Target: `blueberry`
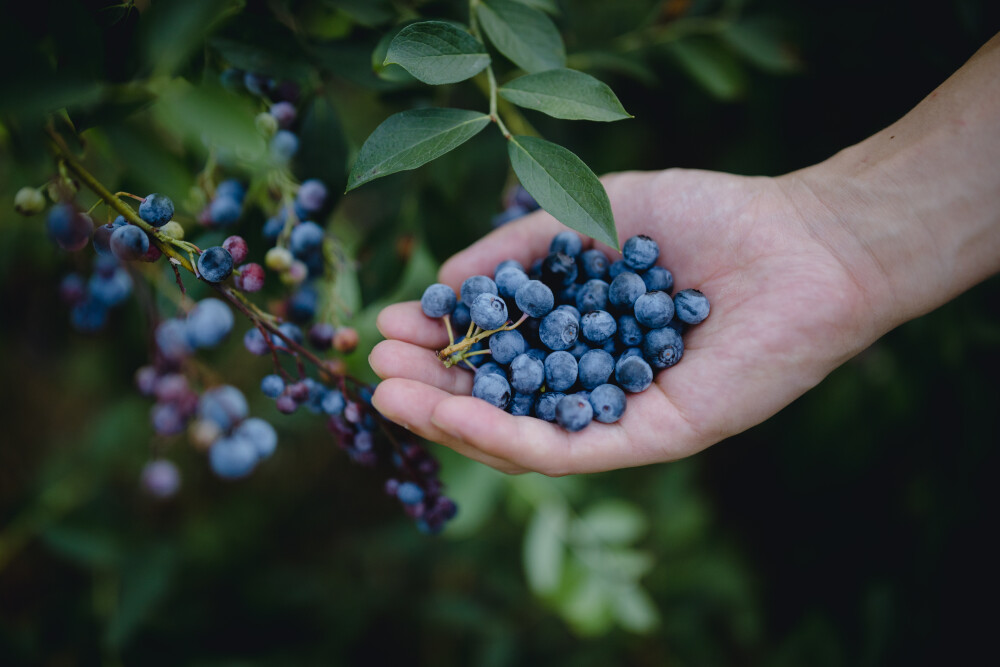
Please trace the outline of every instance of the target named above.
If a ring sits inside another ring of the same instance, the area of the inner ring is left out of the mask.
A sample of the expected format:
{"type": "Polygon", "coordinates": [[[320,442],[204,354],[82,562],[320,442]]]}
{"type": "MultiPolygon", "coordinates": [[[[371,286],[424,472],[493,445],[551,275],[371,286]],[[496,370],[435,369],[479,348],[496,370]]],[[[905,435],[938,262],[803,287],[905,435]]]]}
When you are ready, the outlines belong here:
{"type": "Polygon", "coordinates": [[[638,357],[642,358],[642,352],[641,348],[637,347],[628,347],[621,352],[617,357],[616,366],[617,368],[617,363],[619,363],[623,360],[632,357],[638,357]]]}
{"type": "Polygon", "coordinates": [[[676,315],[678,319],[687,324],[698,324],[706,319],[710,311],[710,305],[708,300],[702,292],[694,289],[687,289],[679,292],[674,298],[674,305],[676,309],[676,315]]]}
{"type": "Polygon", "coordinates": [[[297,152],[299,148],[299,140],[297,136],[288,130],[279,130],[272,138],[269,147],[272,157],[279,162],[288,162],[297,152]]]}
{"type": "Polygon", "coordinates": [[[207,281],[211,283],[218,283],[229,277],[233,269],[233,259],[230,253],[220,246],[214,246],[207,249],[202,252],[197,261],[197,268],[200,275],[207,281]]]}
{"type": "Polygon", "coordinates": [[[508,259],[500,262],[496,267],[494,273],[495,277],[502,269],[511,267],[516,268],[521,271],[526,273],[525,268],[521,263],[516,260],[512,259],[508,259]]]}
{"type": "Polygon", "coordinates": [[[304,284],[290,296],[287,303],[287,314],[289,319],[295,322],[303,323],[307,322],[315,317],[319,301],[319,293],[315,286],[311,284],[304,284]]]}
{"type": "Polygon", "coordinates": [[[609,266],[609,261],[606,255],[600,249],[592,249],[584,252],[579,256],[578,261],[580,271],[589,278],[594,279],[604,279],[607,274],[609,266]]]}
{"type": "Polygon", "coordinates": [[[86,287],[83,279],[79,273],[69,273],[60,281],[59,291],[60,299],[64,302],[70,305],[80,302],[86,297],[86,287]]]}
{"type": "Polygon", "coordinates": [[[463,282],[460,291],[461,300],[465,305],[471,309],[476,297],[483,293],[497,295],[498,291],[496,283],[488,277],[483,275],[476,275],[468,278],[463,282]]]}
{"type": "Polygon", "coordinates": [[[142,486],[149,494],[157,498],[168,498],[175,495],[180,485],[180,474],[176,465],[168,460],[161,459],[148,462],[144,467],[141,474],[142,486]]]}
{"type": "Polygon", "coordinates": [[[502,327],[507,321],[508,314],[506,305],[502,298],[493,294],[483,293],[478,295],[470,308],[471,319],[475,324],[485,330],[493,330],[502,327]]]}
{"type": "Polygon", "coordinates": [[[87,243],[93,232],[93,221],[89,216],[78,211],[69,204],[58,204],[49,211],[46,223],[46,227],[49,235],[62,249],[69,251],[76,251],[82,249],[87,243]]]}
{"type": "Polygon", "coordinates": [[[491,354],[495,362],[505,365],[510,364],[518,355],[522,354],[526,351],[527,347],[523,337],[519,331],[515,330],[500,331],[492,335],[489,340],[489,346],[491,354]]]}
{"type": "Polygon", "coordinates": [[[646,271],[640,274],[646,286],[647,291],[661,291],[669,293],[673,288],[673,277],[670,271],[660,266],[653,266],[646,271]]]}
{"type": "Polygon", "coordinates": [[[159,352],[168,360],[177,361],[189,355],[192,351],[188,337],[186,322],[175,318],[161,321],[155,330],[154,337],[159,352]]]}
{"type": "Polygon", "coordinates": [[[243,83],[247,90],[256,95],[260,96],[264,96],[271,86],[273,82],[270,78],[262,74],[248,72],[244,74],[243,83]]]}
{"type": "Polygon", "coordinates": [[[95,333],[101,330],[106,326],[108,317],[108,306],[103,302],[94,298],[87,298],[74,304],[70,312],[70,318],[72,326],[81,333],[95,333]]]}
{"type": "Polygon", "coordinates": [[[618,384],[625,390],[631,393],[642,392],[652,384],[653,372],[649,365],[642,357],[630,352],[628,356],[622,355],[615,366],[615,378],[618,384]]]}
{"type": "Polygon", "coordinates": [[[200,348],[214,347],[221,343],[230,332],[234,323],[234,317],[230,308],[221,300],[214,298],[207,298],[198,302],[188,315],[186,326],[188,340],[192,347],[200,348]]]}
{"type": "Polygon", "coordinates": [[[598,279],[590,279],[581,286],[576,295],[576,307],[580,313],[586,313],[597,310],[604,310],[607,306],[609,286],[605,281],[598,279]]]}
{"type": "Polygon", "coordinates": [[[492,361],[488,361],[483,363],[480,367],[476,369],[474,377],[474,382],[478,380],[481,375],[490,374],[496,374],[503,377],[506,381],[507,377],[506,373],[499,363],[492,361]]]}
{"type": "Polygon", "coordinates": [[[509,412],[514,416],[530,416],[535,401],[535,397],[534,393],[528,394],[515,393],[508,408],[509,412]]]}
{"type": "Polygon", "coordinates": [[[439,283],[435,283],[426,288],[421,298],[421,307],[425,315],[432,318],[439,318],[449,314],[454,310],[456,303],[456,295],[453,289],[446,285],[439,283]]]}
{"type": "Polygon", "coordinates": [[[294,124],[297,114],[295,107],[290,103],[286,101],[282,101],[274,104],[270,109],[270,113],[278,122],[279,127],[283,129],[288,129],[294,124]]]}
{"type": "Polygon", "coordinates": [[[233,438],[245,438],[254,445],[259,458],[269,458],[275,450],[278,440],[277,434],[273,426],[263,419],[252,417],[244,420],[233,430],[233,438]]]}
{"type": "Polygon", "coordinates": [[[662,369],[672,366],[682,358],[684,348],[681,336],[676,330],[668,326],[649,331],[646,335],[642,346],[644,357],[654,369],[662,369]]]}
{"type": "Polygon", "coordinates": [[[510,363],[510,384],[516,392],[524,394],[532,394],[540,389],[545,380],[545,373],[544,364],[537,359],[526,354],[521,354],[510,363]]]}
{"type": "Polygon", "coordinates": [[[174,205],[171,199],[159,193],[153,193],[146,196],[145,200],[139,205],[139,216],[146,222],[155,227],[161,227],[171,220],[174,213],[174,205]]]}
{"type": "Polygon", "coordinates": [[[636,300],[642,295],[646,293],[646,289],[645,284],[640,276],[630,271],[625,271],[614,278],[610,286],[608,298],[611,304],[621,309],[626,310],[632,308],[636,300]]]}
{"type": "Polygon", "coordinates": [[[622,248],[623,259],[628,266],[635,271],[643,271],[648,269],[654,265],[659,256],[659,247],[655,240],[645,235],[638,235],[630,238],[626,241],[622,248]]]}
{"type": "Polygon", "coordinates": [[[342,414],[346,407],[346,400],[340,390],[332,389],[323,394],[320,401],[320,410],[326,414],[333,416],[342,414]]]}
{"type": "Polygon", "coordinates": [[[301,258],[311,252],[320,248],[322,244],[324,236],[324,231],[319,225],[311,221],[304,221],[292,228],[289,241],[289,248],[295,257],[301,258]]]}
{"type": "Polygon", "coordinates": [[[198,416],[202,419],[206,419],[215,423],[222,431],[227,431],[247,416],[248,410],[246,399],[238,389],[230,385],[223,385],[204,392],[198,402],[198,416]]]}
{"type": "Polygon", "coordinates": [[[612,280],[625,271],[630,271],[629,267],[625,264],[624,260],[617,260],[608,266],[608,279],[612,280]]]}
{"type": "Polygon", "coordinates": [[[92,241],[93,246],[98,255],[107,256],[112,254],[111,245],[111,237],[115,230],[128,224],[123,216],[119,216],[112,222],[101,226],[96,229],[93,236],[92,241]]]}
{"type": "Polygon", "coordinates": [[[574,258],[582,252],[582,241],[579,235],[572,231],[567,230],[558,233],[551,242],[549,252],[552,253],[561,253],[574,258]]]}
{"type": "Polygon", "coordinates": [[[257,449],[253,442],[243,437],[230,436],[221,438],[214,443],[209,450],[209,461],[213,472],[220,477],[226,479],[237,479],[247,476],[255,467],[259,457],[257,449]]]}
{"type": "Polygon", "coordinates": [[[214,194],[214,198],[227,198],[232,199],[241,205],[245,197],[246,190],[242,183],[235,179],[228,179],[219,183],[214,194]]]}
{"type": "Polygon", "coordinates": [[[617,329],[617,324],[614,317],[608,312],[601,310],[596,310],[584,314],[581,319],[580,331],[583,338],[593,343],[603,343],[608,340],[612,339],[617,329]]]}
{"type": "Polygon", "coordinates": [[[556,300],[560,305],[564,304],[569,305],[575,304],[577,296],[581,287],[579,283],[574,282],[574,283],[564,288],[556,294],[556,300]]]}
{"type": "Polygon", "coordinates": [[[209,218],[213,224],[220,226],[228,226],[236,222],[240,217],[242,210],[241,203],[234,198],[225,196],[221,197],[217,196],[209,205],[208,214],[209,218]]]}
{"type": "Polygon", "coordinates": [[[651,328],[659,328],[667,325],[674,316],[674,301],[667,293],[660,291],[652,291],[640,296],[634,304],[635,317],[641,325],[651,328]]]}
{"type": "Polygon", "coordinates": [[[152,407],[150,413],[150,419],[155,433],[162,436],[167,436],[179,434],[184,430],[186,421],[179,408],[176,403],[155,403],[152,407]]]}
{"type": "Polygon", "coordinates": [[[552,311],[554,304],[554,296],[551,289],[543,283],[537,280],[529,280],[521,285],[515,293],[515,303],[522,312],[533,318],[543,318],[552,311]]]}
{"type": "Polygon", "coordinates": [[[262,393],[269,398],[277,398],[285,390],[285,383],[282,377],[276,374],[270,374],[262,377],[261,386],[262,393]]]}
{"type": "Polygon", "coordinates": [[[553,311],[545,316],[540,325],[539,336],[542,343],[551,350],[565,350],[570,348],[577,342],[579,331],[579,324],[572,314],[565,311],[553,311]]]}
{"type": "Polygon", "coordinates": [[[555,421],[556,406],[560,400],[566,395],[556,391],[548,391],[537,396],[534,407],[534,413],[536,417],[545,421],[551,422],[555,421]]]}
{"type": "Polygon", "coordinates": [[[422,502],[425,496],[424,492],[415,482],[404,482],[398,485],[396,495],[402,504],[412,506],[422,502]]]}
{"type": "Polygon", "coordinates": [[[327,322],[319,322],[312,325],[309,330],[307,336],[310,345],[319,350],[329,350],[333,344],[333,340],[336,334],[336,330],[334,326],[327,322]]]}
{"type": "Polygon", "coordinates": [[[515,205],[507,208],[498,214],[494,215],[491,219],[491,226],[495,228],[500,227],[506,224],[522,217],[531,211],[523,207],[515,205]]]}
{"type": "Polygon", "coordinates": [[[633,347],[641,344],[644,335],[644,331],[635,316],[628,314],[622,314],[617,321],[617,338],[625,347],[633,347]]]}
{"type": "Polygon", "coordinates": [[[538,203],[532,195],[522,186],[518,184],[505,193],[505,200],[508,206],[520,206],[525,208],[529,211],[534,211],[540,208],[538,203]]]}
{"type": "Polygon", "coordinates": [[[265,223],[261,231],[262,235],[266,240],[273,241],[279,237],[285,226],[285,220],[277,216],[268,219],[265,223]]]}
{"type": "Polygon", "coordinates": [[[471,313],[468,307],[464,303],[458,302],[455,307],[454,310],[451,314],[451,322],[456,334],[466,331],[471,322],[471,313]]]}
{"type": "Polygon", "coordinates": [[[515,267],[507,267],[495,273],[495,282],[497,286],[499,295],[507,299],[515,298],[517,289],[529,281],[527,274],[515,267]]]}
{"type": "Polygon", "coordinates": [[[603,384],[593,389],[590,395],[589,400],[594,412],[594,419],[603,423],[613,423],[619,420],[625,412],[626,406],[626,397],[622,389],[612,384],[603,384]]]}
{"type": "Polygon", "coordinates": [[[126,225],[117,228],[111,235],[110,246],[112,253],[119,259],[127,261],[136,260],[142,257],[149,249],[149,238],[143,230],[133,225],[126,225]]]}
{"type": "Polygon", "coordinates": [[[555,416],[556,422],[568,431],[575,432],[584,428],[593,420],[593,408],[588,399],[580,394],[573,394],[562,397],[556,405],[555,416]]]}
{"type": "Polygon", "coordinates": [[[559,310],[567,312],[571,314],[577,321],[579,323],[581,319],[581,312],[575,306],[567,304],[563,304],[556,307],[555,310],[559,310]]]}
{"type": "Polygon", "coordinates": [[[511,399],[511,387],[507,380],[503,377],[494,373],[487,373],[476,378],[473,385],[472,395],[486,401],[492,405],[503,410],[506,409],[511,399]]]}
{"type": "Polygon", "coordinates": [[[577,341],[568,351],[572,354],[577,361],[590,349],[586,342],[582,341],[577,341]]]}
{"type": "Polygon", "coordinates": [[[109,307],[119,305],[131,294],[133,282],[128,272],[123,267],[117,267],[110,274],[94,273],[88,281],[88,290],[89,296],[109,307]]]}
{"type": "Polygon", "coordinates": [[[300,205],[307,213],[313,213],[318,211],[323,208],[328,194],[327,189],[323,182],[317,179],[308,179],[301,184],[296,196],[296,203],[300,205]]]}
{"type": "Polygon", "coordinates": [[[570,353],[566,351],[555,351],[547,356],[544,363],[545,375],[545,384],[547,389],[561,392],[569,389],[576,382],[578,375],[578,363],[576,358],[570,353]]]}
{"type": "Polygon", "coordinates": [[[541,281],[554,290],[567,287],[575,281],[578,273],[576,262],[572,256],[557,251],[548,255],[543,261],[541,267],[541,281]]]}
{"type": "MultiPolygon", "coordinates": [[[[278,326],[278,331],[293,342],[300,345],[304,342],[304,334],[300,327],[293,323],[289,322],[285,322],[278,326]]],[[[287,344],[284,340],[276,336],[275,342],[282,345],[287,346],[287,344]]]]}
{"type": "Polygon", "coordinates": [[[549,353],[545,350],[537,348],[528,348],[524,353],[529,356],[538,360],[544,363],[545,360],[549,353]]]}
{"type": "Polygon", "coordinates": [[[611,354],[601,349],[591,349],[582,356],[578,363],[578,376],[580,384],[586,389],[590,390],[597,386],[606,383],[614,370],[614,360],[611,354]]]}
{"type": "Polygon", "coordinates": [[[270,349],[268,342],[257,328],[253,327],[245,333],[243,341],[245,348],[252,354],[258,356],[262,356],[268,353],[270,349]]]}

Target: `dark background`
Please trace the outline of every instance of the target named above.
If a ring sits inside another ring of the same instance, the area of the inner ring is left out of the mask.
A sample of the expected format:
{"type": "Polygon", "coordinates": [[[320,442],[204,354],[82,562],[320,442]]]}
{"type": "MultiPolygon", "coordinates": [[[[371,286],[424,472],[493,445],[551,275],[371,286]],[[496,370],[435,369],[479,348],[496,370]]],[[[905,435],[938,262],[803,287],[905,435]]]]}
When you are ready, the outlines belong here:
{"type": "MultiPolygon", "coordinates": [[[[838,665],[955,664],[992,654],[997,551],[993,538],[1000,356],[1000,284],[993,278],[941,308],[892,332],[769,421],[684,462],[564,480],[501,477],[434,446],[463,517],[441,537],[422,536],[380,490],[381,475],[349,464],[317,421],[304,414],[285,419],[254,389],[268,363],[247,356],[238,341],[205,355],[205,364],[250,395],[253,411],[277,423],[282,443],[275,457],[244,482],[222,483],[187,443],[152,440],[146,401],[131,390],[132,372],[146,361],[146,332],[141,308],[133,302],[98,337],[73,333],[55,291],[63,273],[89,265],[89,251],[71,256],[49,245],[39,218],[20,219],[7,206],[0,214],[0,665],[244,665],[293,664],[838,665]],[[656,563],[640,581],[658,610],[659,624],[645,632],[629,632],[619,618],[586,628],[568,618],[560,599],[533,594],[524,574],[526,528],[551,496],[578,510],[608,499],[623,501],[649,523],[635,545],[656,563]],[[164,453],[183,469],[179,496],[162,504],[140,493],[137,475],[152,451],[164,453]]],[[[598,127],[525,114],[540,132],[576,151],[595,171],[682,166],[771,176],[812,164],[882,128],[910,109],[1000,29],[997,3],[981,0],[941,3],[760,0],[745,3],[741,17],[773,21],[776,50],[763,68],[714,34],[688,35],[632,53],[644,72],[630,74],[620,66],[588,69],[611,85],[635,120],[598,127]],[[674,49],[699,48],[703,59],[687,60],[674,49]]],[[[377,305],[421,289],[433,274],[416,259],[439,261],[488,231],[507,177],[500,140],[485,136],[420,171],[384,179],[341,200],[330,224],[354,249],[364,310],[357,315],[364,342],[348,362],[363,373],[377,305]]],[[[40,2],[3,8],[0,192],[8,203],[19,186],[40,184],[52,171],[30,103],[47,80],[73,105],[77,82],[142,80],[153,71],[145,13],[104,22],[100,3],[40,2]]],[[[321,96],[334,99],[343,138],[331,144],[330,162],[341,166],[384,116],[442,94],[418,85],[386,83],[370,74],[370,50],[403,4],[388,8],[390,20],[367,27],[351,2],[331,3],[348,27],[337,39],[295,35],[331,48],[310,64],[321,96]]],[[[199,158],[145,128],[143,99],[79,106],[75,119],[92,116],[106,180],[134,193],[182,187],[201,168],[199,158]]],[[[613,50],[616,39],[655,15],[661,24],[719,14],[719,2],[562,2],[558,19],[570,55],[613,50]]],[[[226,35],[280,51],[275,5],[303,13],[316,3],[252,3],[203,37],[226,35]]],[[[218,63],[194,48],[175,74],[195,81],[218,63]]],[[[416,3],[421,16],[465,19],[461,3],[416,3]]],[[[470,85],[447,92],[455,106],[483,107],[470,85]]]]}

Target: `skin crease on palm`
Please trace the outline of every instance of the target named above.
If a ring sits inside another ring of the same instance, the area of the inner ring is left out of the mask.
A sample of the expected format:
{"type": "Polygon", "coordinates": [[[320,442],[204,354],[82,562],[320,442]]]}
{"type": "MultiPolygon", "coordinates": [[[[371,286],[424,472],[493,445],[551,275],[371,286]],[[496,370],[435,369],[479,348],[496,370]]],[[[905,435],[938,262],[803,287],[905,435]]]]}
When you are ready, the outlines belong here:
{"type": "MultiPolygon", "coordinates": [[[[698,288],[709,297],[713,309],[708,319],[685,334],[685,355],[678,365],[657,373],[649,390],[629,396],[624,417],[613,425],[594,424],[574,434],[536,418],[514,417],[470,396],[472,372],[444,368],[434,352],[448,344],[444,322],[424,317],[418,302],[396,304],[381,311],[377,326],[386,339],[370,353],[371,368],[382,378],[372,401],[383,414],[421,436],[507,473],[535,471],[550,475],[594,472],[679,459],[693,454],[770,417],[891,328],[934,307],[995,272],[1000,249],[996,168],[984,170],[1000,153],[993,124],[1000,98],[996,36],[960,71],[899,122],[820,165],[779,177],[746,177],[692,170],[620,173],[604,178],[621,240],[642,232],[656,239],[662,249],[658,264],[673,271],[676,289],[698,288]],[[927,193],[925,154],[938,158],[935,169],[954,163],[952,177],[961,187],[927,193]],[[953,221],[951,201],[959,201],[968,224],[945,227],[953,221]],[[911,278],[920,278],[929,289],[906,288],[911,278]],[[914,275],[917,265],[937,272],[914,275]]],[[[498,262],[511,257],[526,265],[547,253],[550,239],[565,227],[541,210],[498,229],[445,263],[439,280],[457,290],[466,276],[491,274],[498,262]]],[[[615,260],[618,252],[584,238],[584,247],[599,247],[615,260]]]]}

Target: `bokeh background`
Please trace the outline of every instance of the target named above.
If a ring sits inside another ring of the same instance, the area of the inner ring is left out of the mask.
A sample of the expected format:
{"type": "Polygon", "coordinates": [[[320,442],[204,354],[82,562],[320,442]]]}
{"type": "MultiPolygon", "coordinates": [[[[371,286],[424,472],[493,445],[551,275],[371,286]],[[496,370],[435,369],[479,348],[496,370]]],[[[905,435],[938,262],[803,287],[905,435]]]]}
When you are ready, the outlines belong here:
{"type": "MultiPolygon", "coordinates": [[[[461,514],[442,536],[423,536],[381,490],[384,473],[351,465],[311,414],[282,417],[255,388],[269,361],[247,356],[237,337],[202,359],[218,377],[246,389],[254,412],[277,423],[282,441],[275,457],[239,483],[218,480],[186,439],[154,439],[148,421],[149,402],[135,393],[131,376],[147,359],[149,331],[137,301],[119,310],[101,335],[75,333],[56,291],[63,274],[90,266],[89,250],[72,256],[49,244],[41,217],[20,218],[10,206],[17,188],[44,183],[55,168],[37,131],[42,110],[66,107],[88,133],[88,162],[111,187],[134,192],[187,193],[205,158],[189,138],[202,121],[168,105],[172,83],[204,84],[226,64],[252,63],[303,82],[320,138],[294,168],[301,178],[320,173],[339,191],[352,156],[374,126],[394,111],[432,103],[483,109],[485,100],[470,83],[433,90],[391,72],[373,73],[371,52],[395,23],[423,16],[465,20],[466,3],[372,0],[126,2],[42,0],[3,4],[0,29],[0,300],[0,665],[589,665],[869,665],[962,664],[993,652],[997,452],[1000,441],[1000,285],[994,277],[938,310],[893,331],[773,419],[679,463],[556,480],[534,475],[509,478],[432,445],[461,514]],[[163,503],[143,494],[137,479],[152,451],[181,467],[182,489],[163,503]]],[[[576,151],[596,172],[677,166],[774,175],[814,163],[885,126],[914,106],[1000,28],[1000,11],[992,0],[910,1],[561,0],[557,19],[573,64],[610,84],[635,120],[605,125],[556,121],[529,111],[524,115],[543,135],[576,151]]],[[[372,379],[364,359],[378,337],[372,323],[380,305],[419,294],[444,258],[489,231],[509,178],[501,139],[487,134],[420,170],[382,179],[340,199],[326,223],[358,262],[347,288],[363,344],[347,360],[353,371],[372,379]]],[[[250,214],[242,226],[254,247],[263,218],[250,214]]],[[[193,209],[178,215],[193,226],[193,209]]]]}

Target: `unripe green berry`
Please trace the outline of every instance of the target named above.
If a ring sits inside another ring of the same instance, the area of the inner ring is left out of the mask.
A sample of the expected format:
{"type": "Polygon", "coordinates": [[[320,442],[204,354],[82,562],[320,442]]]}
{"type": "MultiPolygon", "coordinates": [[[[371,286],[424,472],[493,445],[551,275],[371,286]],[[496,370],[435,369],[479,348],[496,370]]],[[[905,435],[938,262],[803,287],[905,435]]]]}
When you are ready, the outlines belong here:
{"type": "Polygon", "coordinates": [[[39,213],[45,209],[45,198],[38,189],[29,187],[23,187],[16,193],[14,203],[15,210],[22,215],[27,216],[33,215],[39,213]]]}
{"type": "Polygon", "coordinates": [[[159,229],[160,233],[173,239],[178,240],[182,240],[184,237],[184,229],[177,221],[170,221],[159,229]]]}
{"type": "Polygon", "coordinates": [[[294,286],[302,283],[308,277],[308,268],[304,262],[296,259],[291,264],[286,271],[281,273],[280,278],[284,284],[294,286]]]}
{"type": "Polygon", "coordinates": [[[265,256],[265,263],[266,267],[274,271],[283,272],[287,270],[291,266],[294,259],[291,253],[287,248],[275,247],[268,250],[265,256]]]}
{"type": "Polygon", "coordinates": [[[276,118],[269,113],[263,112],[256,116],[255,123],[257,130],[266,138],[270,138],[278,131],[278,122],[276,118]]]}
{"type": "Polygon", "coordinates": [[[48,196],[51,201],[56,202],[72,199],[79,190],[78,184],[74,181],[67,178],[59,177],[49,182],[46,187],[48,196]]]}

